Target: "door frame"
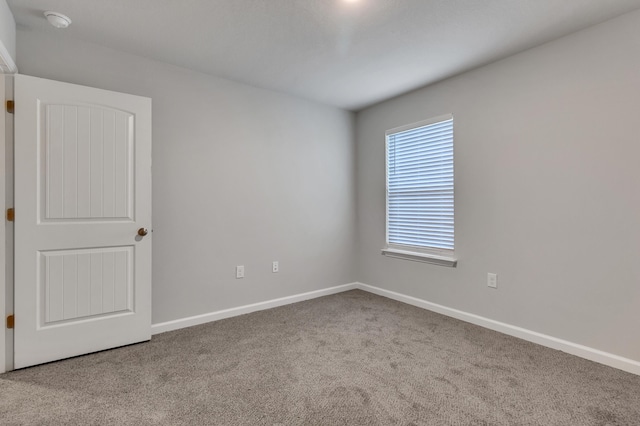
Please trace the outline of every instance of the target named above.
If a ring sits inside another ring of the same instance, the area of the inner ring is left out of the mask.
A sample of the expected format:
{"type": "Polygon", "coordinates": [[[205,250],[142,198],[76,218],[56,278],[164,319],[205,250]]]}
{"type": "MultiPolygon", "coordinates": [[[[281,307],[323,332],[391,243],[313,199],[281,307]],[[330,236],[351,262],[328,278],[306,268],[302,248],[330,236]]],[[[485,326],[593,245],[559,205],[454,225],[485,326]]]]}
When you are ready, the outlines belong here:
{"type": "MultiPolygon", "coordinates": [[[[7,311],[6,306],[7,299],[5,287],[6,261],[6,244],[0,244],[0,319],[3,321],[1,325],[4,331],[0,340],[0,373],[6,371],[6,340],[9,334],[4,323],[7,311]]],[[[0,166],[5,173],[0,173],[0,212],[6,211],[5,186],[5,180],[7,157],[5,149],[7,112],[5,107],[7,98],[5,86],[7,85],[7,79],[3,74],[0,83],[0,97],[3,107],[3,120],[0,120],[0,166]]],[[[0,226],[0,241],[6,241],[6,228],[8,226],[0,226]]]]}
{"type": "Polygon", "coordinates": [[[4,74],[0,80],[0,96],[4,118],[0,122],[0,170],[4,170],[0,175],[0,213],[4,220],[4,226],[0,226],[0,240],[5,242],[0,247],[0,326],[4,331],[0,336],[0,373],[13,370],[13,330],[6,328],[6,316],[13,313],[13,223],[6,220],[5,213],[7,208],[13,206],[13,115],[6,111],[6,101],[13,98],[13,76],[4,74]]]}

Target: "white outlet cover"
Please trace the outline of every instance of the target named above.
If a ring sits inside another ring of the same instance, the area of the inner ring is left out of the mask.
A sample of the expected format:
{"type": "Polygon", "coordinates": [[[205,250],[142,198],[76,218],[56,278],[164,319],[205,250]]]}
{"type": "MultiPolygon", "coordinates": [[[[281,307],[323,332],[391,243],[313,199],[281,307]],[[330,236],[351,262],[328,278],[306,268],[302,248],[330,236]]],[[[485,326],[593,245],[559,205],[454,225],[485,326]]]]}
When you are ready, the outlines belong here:
{"type": "Polygon", "coordinates": [[[244,272],[245,274],[244,266],[240,265],[242,266],[236,266],[236,277],[237,279],[244,278],[244,272]]]}
{"type": "Polygon", "coordinates": [[[488,273],[487,276],[487,286],[491,288],[497,288],[497,274],[493,273],[488,273]]]}

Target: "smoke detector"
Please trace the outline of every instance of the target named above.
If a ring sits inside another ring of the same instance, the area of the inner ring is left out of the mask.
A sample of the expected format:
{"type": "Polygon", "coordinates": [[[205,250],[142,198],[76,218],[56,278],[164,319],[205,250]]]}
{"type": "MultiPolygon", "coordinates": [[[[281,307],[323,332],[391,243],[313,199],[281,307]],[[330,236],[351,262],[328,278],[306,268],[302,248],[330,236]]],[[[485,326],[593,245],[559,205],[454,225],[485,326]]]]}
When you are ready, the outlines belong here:
{"type": "Polygon", "coordinates": [[[47,11],[43,13],[45,17],[46,17],[50,24],[57,28],[63,29],[68,27],[72,22],[70,18],[63,14],[56,12],[51,11],[47,11]]]}

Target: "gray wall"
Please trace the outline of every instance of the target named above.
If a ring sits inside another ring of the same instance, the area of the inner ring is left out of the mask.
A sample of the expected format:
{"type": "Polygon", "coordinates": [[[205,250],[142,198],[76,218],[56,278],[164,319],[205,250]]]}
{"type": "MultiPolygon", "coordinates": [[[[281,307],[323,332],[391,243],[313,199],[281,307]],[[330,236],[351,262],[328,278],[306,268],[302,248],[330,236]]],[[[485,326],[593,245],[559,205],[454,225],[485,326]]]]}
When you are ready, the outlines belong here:
{"type": "Polygon", "coordinates": [[[348,283],[355,281],[354,253],[355,211],[353,115],[348,112],[153,61],[67,38],[54,39],[36,32],[18,31],[18,67],[25,74],[146,96],[153,98],[153,251],[153,322],[157,323],[348,283]],[[235,264],[246,266],[246,279],[235,280],[235,264]],[[272,260],[280,261],[280,272],[274,275],[270,269],[272,260]]]}
{"type": "Polygon", "coordinates": [[[640,184],[640,14],[635,12],[437,84],[366,109],[356,115],[359,281],[640,361],[640,184]],[[385,195],[384,130],[451,112],[455,117],[456,250],[460,265],[455,269],[383,257],[379,252],[385,241],[385,195]],[[498,273],[498,290],[487,288],[487,272],[498,273]]]}

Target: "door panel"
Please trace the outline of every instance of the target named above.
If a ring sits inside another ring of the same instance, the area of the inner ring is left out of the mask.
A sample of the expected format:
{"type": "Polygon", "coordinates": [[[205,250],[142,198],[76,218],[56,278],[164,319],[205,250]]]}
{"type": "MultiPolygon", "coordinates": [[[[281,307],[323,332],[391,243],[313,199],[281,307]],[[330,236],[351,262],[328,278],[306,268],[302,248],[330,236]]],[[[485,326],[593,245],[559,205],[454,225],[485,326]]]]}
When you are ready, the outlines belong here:
{"type": "Polygon", "coordinates": [[[133,312],[133,261],[134,247],[126,247],[74,250],[52,251],[40,252],[41,282],[39,304],[39,310],[43,316],[43,327],[62,321],[91,316],[133,312]]]}
{"type": "Polygon", "coordinates": [[[51,104],[43,106],[46,126],[42,140],[41,154],[45,170],[41,177],[43,192],[43,220],[70,219],[89,219],[112,218],[132,219],[131,211],[133,190],[133,181],[131,173],[133,162],[133,115],[125,112],[95,107],[51,104]]]}
{"type": "Polygon", "coordinates": [[[147,98],[18,75],[15,79],[15,211],[15,368],[19,368],[150,339],[151,311],[151,233],[144,237],[137,235],[138,228],[151,228],[151,101],[147,98]]]}

